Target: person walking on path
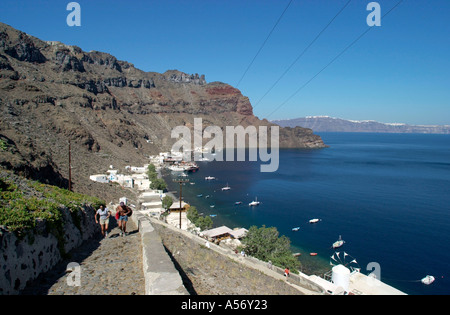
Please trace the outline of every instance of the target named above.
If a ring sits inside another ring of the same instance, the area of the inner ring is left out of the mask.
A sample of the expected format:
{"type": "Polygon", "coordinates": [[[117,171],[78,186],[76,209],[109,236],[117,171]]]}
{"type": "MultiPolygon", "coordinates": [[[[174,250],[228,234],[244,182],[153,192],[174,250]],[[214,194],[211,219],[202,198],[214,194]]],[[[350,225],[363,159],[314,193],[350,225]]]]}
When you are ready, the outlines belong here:
{"type": "Polygon", "coordinates": [[[111,211],[103,205],[100,205],[100,207],[97,211],[95,218],[96,223],[99,224],[99,220],[100,222],[101,228],[101,232],[103,237],[107,237],[108,235],[109,222],[109,218],[111,215],[111,211]],[[98,221],[98,217],[99,215],[99,219],[98,221]]]}
{"type": "Polygon", "coordinates": [[[118,214],[118,226],[120,230],[120,236],[125,236],[127,235],[126,230],[126,226],[128,221],[128,217],[131,213],[131,209],[124,204],[124,202],[120,202],[120,204],[116,209],[116,210],[118,214]]]}
{"type": "Polygon", "coordinates": [[[284,272],[284,276],[286,277],[286,281],[288,279],[290,272],[289,268],[286,268],[284,272]]]}

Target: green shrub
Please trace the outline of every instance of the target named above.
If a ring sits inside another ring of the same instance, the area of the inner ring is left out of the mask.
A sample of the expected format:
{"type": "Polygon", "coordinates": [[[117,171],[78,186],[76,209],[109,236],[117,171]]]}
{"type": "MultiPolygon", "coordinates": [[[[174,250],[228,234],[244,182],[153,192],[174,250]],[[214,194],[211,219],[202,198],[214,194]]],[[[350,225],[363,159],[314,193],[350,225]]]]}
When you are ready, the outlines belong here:
{"type": "Polygon", "coordinates": [[[74,223],[81,232],[81,222],[80,213],[84,206],[89,205],[96,209],[105,202],[97,198],[76,193],[71,192],[67,190],[52,186],[30,181],[28,183],[29,188],[35,192],[31,195],[27,195],[19,189],[17,185],[5,179],[0,178],[0,225],[6,226],[8,230],[16,234],[20,240],[34,230],[38,219],[44,221],[49,232],[56,236],[58,240],[58,246],[62,255],[64,255],[64,224],[62,217],[61,208],[65,207],[69,209],[74,223]]]}
{"type": "Polygon", "coordinates": [[[213,222],[210,216],[204,217],[199,215],[197,210],[196,207],[192,206],[188,209],[187,213],[187,217],[195,226],[200,228],[200,230],[204,230],[209,229],[213,226],[213,222]]]}
{"type": "Polygon", "coordinates": [[[301,263],[293,255],[290,249],[290,241],[288,237],[284,236],[279,236],[278,230],[274,227],[267,228],[264,226],[258,229],[256,226],[252,226],[246,235],[241,241],[243,245],[242,248],[247,254],[263,261],[272,261],[273,265],[277,266],[283,269],[287,267],[293,272],[298,272],[301,263]]]}

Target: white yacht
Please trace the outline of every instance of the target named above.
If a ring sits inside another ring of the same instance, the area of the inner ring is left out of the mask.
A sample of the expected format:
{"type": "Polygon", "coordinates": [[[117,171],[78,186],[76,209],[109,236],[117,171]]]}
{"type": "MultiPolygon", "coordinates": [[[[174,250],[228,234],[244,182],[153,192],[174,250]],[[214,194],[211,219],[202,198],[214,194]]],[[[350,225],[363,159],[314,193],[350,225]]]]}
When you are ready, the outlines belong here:
{"type": "Polygon", "coordinates": [[[254,202],[253,200],[250,204],[249,202],[249,206],[257,206],[261,203],[257,200],[257,196],[254,202]]]}

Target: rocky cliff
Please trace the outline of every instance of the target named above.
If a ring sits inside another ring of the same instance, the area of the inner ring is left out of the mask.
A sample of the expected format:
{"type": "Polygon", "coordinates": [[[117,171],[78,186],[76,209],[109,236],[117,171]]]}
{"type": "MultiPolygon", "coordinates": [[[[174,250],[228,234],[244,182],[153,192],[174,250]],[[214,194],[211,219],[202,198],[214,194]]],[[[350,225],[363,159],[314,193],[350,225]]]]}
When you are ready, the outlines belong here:
{"type": "MultiPolygon", "coordinates": [[[[270,126],[270,122],[256,118],[249,100],[238,89],[220,82],[207,83],[204,75],[191,75],[175,70],[159,73],[141,71],[128,62],[118,60],[110,54],[95,51],[85,52],[78,47],[65,45],[59,42],[45,42],[0,23],[0,141],[2,145],[0,152],[0,165],[26,175],[49,183],[68,187],[68,141],[72,143],[73,182],[75,190],[85,192],[92,189],[86,185],[88,175],[102,171],[111,164],[117,167],[133,164],[141,165],[146,162],[145,156],[170,149],[175,140],[171,138],[171,130],[176,126],[193,126],[194,117],[201,117],[205,126],[270,126]]],[[[292,148],[320,148],[324,146],[322,140],[309,129],[296,127],[280,129],[280,146],[292,148]]]]}

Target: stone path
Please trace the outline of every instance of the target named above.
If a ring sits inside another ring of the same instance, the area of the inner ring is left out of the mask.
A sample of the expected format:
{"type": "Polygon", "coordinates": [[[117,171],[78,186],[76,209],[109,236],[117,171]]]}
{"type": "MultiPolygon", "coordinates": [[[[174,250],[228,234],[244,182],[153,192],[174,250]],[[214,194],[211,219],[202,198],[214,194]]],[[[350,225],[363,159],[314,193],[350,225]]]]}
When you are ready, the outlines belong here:
{"type": "Polygon", "coordinates": [[[85,242],[81,247],[71,252],[70,258],[64,261],[50,271],[40,277],[21,293],[26,294],[51,295],[145,295],[145,281],[143,275],[141,237],[133,220],[128,220],[127,229],[130,235],[123,237],[119,236],[119,230],[116,225],[115,219],[111,218],[110,232],[108,238],[99,237],[85,242]],[[67,265],[72,262],[78,263],[80,267],[79,279],[73,274],[66,272],[67,265]],[[68,277],[70,283],[80,279],[79,286],[68,286],[68,277]]]}

